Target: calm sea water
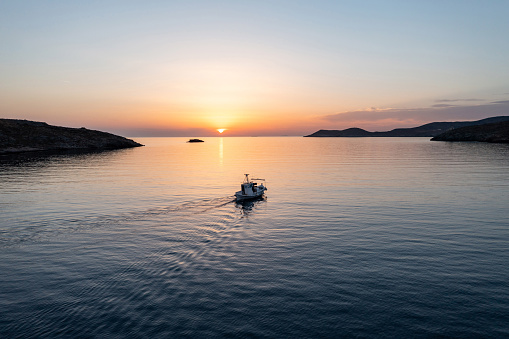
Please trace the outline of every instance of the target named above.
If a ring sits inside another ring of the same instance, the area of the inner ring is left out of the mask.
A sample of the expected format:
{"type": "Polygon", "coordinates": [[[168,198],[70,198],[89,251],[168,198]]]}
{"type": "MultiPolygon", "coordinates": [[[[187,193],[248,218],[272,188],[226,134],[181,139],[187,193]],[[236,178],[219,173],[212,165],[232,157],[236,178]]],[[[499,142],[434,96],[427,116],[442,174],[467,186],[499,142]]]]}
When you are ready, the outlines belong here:
{"type": "Polygon", "coordinates": [[[139,138],[147,147],[90,154],[57,154],[43,157],[31,155],[0,157],[0,337],[382,337],[509,337],[509,145],[431,142],[426,138],[258,138],[206,138],[202,144],[188,144],[184,138],[139,138]],[[264,200],[242,206],[232,201],[245,172],[267,180],[268,191],[264,200]]]}

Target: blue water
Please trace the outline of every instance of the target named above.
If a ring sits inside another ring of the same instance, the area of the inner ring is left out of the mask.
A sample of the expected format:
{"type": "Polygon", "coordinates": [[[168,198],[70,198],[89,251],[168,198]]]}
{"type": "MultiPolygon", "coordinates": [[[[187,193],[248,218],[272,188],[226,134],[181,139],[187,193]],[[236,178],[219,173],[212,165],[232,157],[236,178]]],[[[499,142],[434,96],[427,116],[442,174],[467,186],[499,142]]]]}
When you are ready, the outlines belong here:
{"type": "Polygon", "coordinates": [[[87,154],[26,155],[0,158],[0,337],[346,337],[509,337],[509,145],[431,142],[425,138],[205,138],[205,144],[187,144],[183,138],[139,138],[146,147],[117,151],[87,154]],[[232,200],[246,172],[267,179],[266,199],[241,206],[232,200]]]}

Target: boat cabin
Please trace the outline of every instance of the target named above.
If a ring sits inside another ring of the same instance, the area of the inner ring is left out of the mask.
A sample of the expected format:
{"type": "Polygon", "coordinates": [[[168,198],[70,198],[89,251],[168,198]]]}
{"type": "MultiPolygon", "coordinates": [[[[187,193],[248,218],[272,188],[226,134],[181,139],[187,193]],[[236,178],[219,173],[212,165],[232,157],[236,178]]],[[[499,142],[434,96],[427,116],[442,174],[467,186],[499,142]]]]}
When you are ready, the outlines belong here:
{"type": "Polygon", "coordinates": [[[256,194],[257,190],[257,183],[251,182],[247,182],[249,183],[245,183],[241,184],[241,187],[242,195],[252,195],[256,194]]]}

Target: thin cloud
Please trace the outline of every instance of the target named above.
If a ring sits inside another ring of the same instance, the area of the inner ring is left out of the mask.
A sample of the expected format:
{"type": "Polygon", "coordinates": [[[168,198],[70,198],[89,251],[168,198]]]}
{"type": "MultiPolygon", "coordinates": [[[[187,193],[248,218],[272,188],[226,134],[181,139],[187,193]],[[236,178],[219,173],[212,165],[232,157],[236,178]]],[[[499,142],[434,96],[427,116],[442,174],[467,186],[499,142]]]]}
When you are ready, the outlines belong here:
{"type": "Polygon", "coordinates": [[[405,109],[375,109],[351,111],[321,116],[322,120],[344,127],[351,127],[378,128],[379,126],[390,127],[412,127],[419,124],[423,124],[436,121],[454,121],[477,120],[494,116],[498,116],[509,115],[509,100],[476,105],[468,105],[464,106],[448,105],[436,107],[405,109]]]}
{"type": "Polygon", "coordinates": [[[201,129],[197,128],[189,129],[182,129],[160,128],[110,128],[109,130],[110,132],[131,137],[183,137],[194,136],[198,137],[207,136],[212,136],[216,134],[208,129],[201,129]]]}
{"type": "Polygon", "coordinates": [[[440,99],[434,101],[436,102],[480,102],[485,101],[484,99],[470,98],[462,98],[458,99],[440,99]]]}

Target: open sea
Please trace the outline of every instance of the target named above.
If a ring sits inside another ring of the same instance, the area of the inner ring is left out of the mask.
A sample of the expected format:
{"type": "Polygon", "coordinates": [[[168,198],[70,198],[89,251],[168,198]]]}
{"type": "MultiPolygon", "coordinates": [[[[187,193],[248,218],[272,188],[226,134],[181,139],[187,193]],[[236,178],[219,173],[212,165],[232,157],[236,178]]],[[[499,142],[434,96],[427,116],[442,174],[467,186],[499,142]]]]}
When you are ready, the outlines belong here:
{"type": "Polygon", "coordinates": [[[473,337],[492,338],[509,337],[509,144],[431,142],[428,138],[382,138],[216,137],[192,145],[184,138],[134,138],[146,147],[87,154],[54,153],[43,156],[31,154],[0,157],[0,338],[174,338],[250,337],[265,338],[358,337],[364,338],[449,337],[458,338],[473,337]],[[233,195],[239,189],[245,173],[267,179],[266,199],[241,205],[234,202],[233,195]]]}

